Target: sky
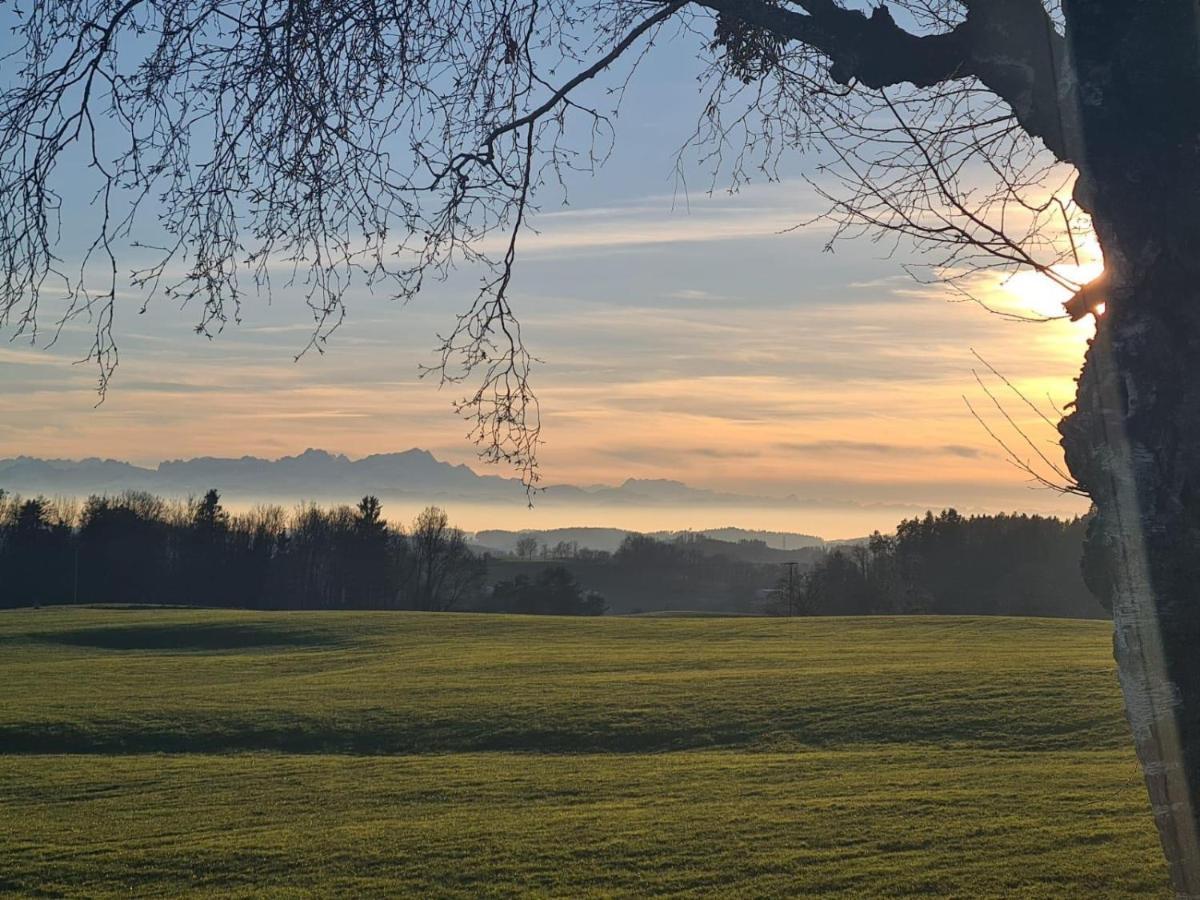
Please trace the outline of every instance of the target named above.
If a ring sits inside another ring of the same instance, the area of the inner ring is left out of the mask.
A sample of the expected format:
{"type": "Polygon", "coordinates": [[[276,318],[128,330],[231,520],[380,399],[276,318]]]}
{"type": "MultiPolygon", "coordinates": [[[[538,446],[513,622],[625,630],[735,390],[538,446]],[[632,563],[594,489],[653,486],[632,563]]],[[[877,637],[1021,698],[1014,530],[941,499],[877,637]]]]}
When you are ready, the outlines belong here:
{"type": "MultiPolygon", "coordinates": [[[[1036,324],[1002,319],[938,286],[918,283],[879,244],[842,242],[828,252],[829,227],[819,223],[792,230],[824,207],[801,176],[814,162],[800,154],[785,157],[781,181],[753,183],[734,194],[697,190],[704,173],[694,168],[685,192],[676,177],[675,155],[701,111],[693,60],[686,48],[667,45],[650,54],[623,99],[613,157],[595,176],[572,179],[567,207],[549,190],[521,247],[512,297],[531,351],[542,361],[533,372],[543,417],[543,483],[616,484],[630,477],[679,479],[695,487],[772,497],[800,497],[796,511],[641,511],[464,509],[468,528],[601,524],[647,529],[727,525],[782,528],[840,538],[893,527],[899,516],[950,505],[971,512],[1024,511],[1075,515],[1085,508],[1079,500],[1031,484],[968,407],[1024,458],[1035,451],[1007,425],[976,373],[1042,453],[1060,461],[1054,430],[984,368],[981,356],[1054,420],[1071,397],[1091,325],[1059,321],[1036,324]]],[[[422,447],[451,462],[475,464],[475,453],[450,405],[455,393],[417,375],[470,293],[466,272],[404,306],[384,296],[351,295],[348,318],[325,352],[294,359],[311,330],[302,298],[277,288],[271,304],[248,302],[241,322],[211,340],[193,334],[195,313],[160,303],[138,316],[139,297],[123,295],[116,316],[121,363],[103,404],[97,405],[94,368],[76,361],[86,348],[87,327],[71,327],[53,347],[0,337],[0,456],[113,457],[143,464],[201,455],[278,457],[315,447],[354,456],[422,447]]],[[[978,294],[999,308],[1052,314],[1063,297],[1039,275],[982,278],[978,294]]],[[[82,175],[70,174],[65,193],[83,197],[82,175]]]]}

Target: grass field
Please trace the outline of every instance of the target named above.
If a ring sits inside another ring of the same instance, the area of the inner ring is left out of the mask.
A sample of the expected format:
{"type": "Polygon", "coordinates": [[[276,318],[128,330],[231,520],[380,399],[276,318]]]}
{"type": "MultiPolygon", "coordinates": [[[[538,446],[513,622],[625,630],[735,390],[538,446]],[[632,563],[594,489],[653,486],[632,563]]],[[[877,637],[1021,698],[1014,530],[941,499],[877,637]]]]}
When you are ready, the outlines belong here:
{"type": "Polygon", "coordinates": [[[1123,720],[1105,623],[1007,619],[566,619],[457,615],[42,609],[0,614],[0,894],[53,896],[713,896],[1168,897],[1157,842],[1123,720]]]}

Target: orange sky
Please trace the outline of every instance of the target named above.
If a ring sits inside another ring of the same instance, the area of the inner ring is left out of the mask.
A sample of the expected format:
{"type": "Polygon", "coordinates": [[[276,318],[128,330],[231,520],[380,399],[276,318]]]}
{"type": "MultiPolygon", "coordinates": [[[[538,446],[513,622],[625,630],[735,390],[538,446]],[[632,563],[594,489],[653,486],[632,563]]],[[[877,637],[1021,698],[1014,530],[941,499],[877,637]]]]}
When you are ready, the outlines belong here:
{"type": "MultiPolygon", "coordinates": [[[[1006,425],[973,375],[979,352],[1054,420],[1071,397],[1090,323],[1021,323],[1000,318],[944,289],[916,283],[903,265],[925,261],[908,248],[857,240],[826,247],[832,231],[820,223],[793,230],[828,206],[801,176],[816,174],[820,154],[797,149],[769,162],[781,180],[747,183],[730,196],[728,166],[680,153],[705,105],[694,39],[681,35],[658,44],[622,92],[612,152],[596,175],[569,173],[564,189],[539,191],[533,232],[521,240],[512,297],[531,351],[543,361],[533,373],[544,416],[542,470],[546,483],[618,483],[629,477],[680,479],[696,487],[803,500],[794,512],[621,510],[602,523],[644,528],[727,525],[766,526],[841,536],[894,525],[899,516],[932,507],[1074,513],[1084,509],[1079,500],[1032,487],[968,411],[964,396],[1023,454],[1034,454],[1006,425]]],[[[464,424],[450,411],[454,393],[418,379],[416,372],[478,285],[478,272],[460,271],[407,306],[359,293],[347,297],[349,317],[324,354],[291,361],[306,343],[311,325],[300,289],[278,288],[271,306],[246,297],[241,322],[210,342],[191,331],[198,312],[157,301],[143,317],[140,296],[121,296],[115,322],[122,360],[106,402],[95,409],[94,370],[74,363],[89,347],[88,322],[74,322],[51,349],[0,341],[0,456],[115,457],[142,463],[207,454],[279,456],[317,447],[354,456],[420,446],[451,462],[474,462],[464,424]]],[[[985,275],[970,282],[976,296],[1002,309],[1057,314],[1062,295],[1038,276],[1021,275],[1007,285],[985,275]]],[[[68,270],[87,246],[94,188],[86,166],[61,171],[68,245],[59,249],[68,270]]],[[[568,524],[561,509],[458,510],[469,527],[568,524]]],[[[994,379],[984,376],[1021,427],[1052,460],[1059,459],[1055,431],[994,379]]],[[[577,523],[600,523],[609,512],[580,509],[577,523]]],[[[42,326],[52,324],[58,310],[47,300],[42,326]]]]}
{"type": "MultiPolygon", "coordinates": [[[[543,470],[546,483],[618,483],[628,477],[668,477],[706,488],[777,497],[792,494],[827,511],[793,530],[853,533],[868,519],[886,529],[903,510],[949,505],[972,510],[1080,511],[1080,502],[1032,487],[968,411],[964,396],[998,430],[1008,428],[971,372],[977,369],[1024,430],[1057,461],[1056,434],[979,364],[974,349],[1053,419],[1069,399],[1091,324],[1012,322],[936,287],[919,285],[890,263],[865,256],[829,262],[819,231],[778,234],[780,204],[801,205],[766,190],[681,212],[651,200],[550,217],[525,261],[516,297],[531,348],[543,361],[535,375],[544,414],[543,470]],[[840,525],[833,507],[870,510],[840,525]]],[[[404,309],[382,298],[359,297],[327,353],[290,361],[308,331],[287,303],[248,307],[245,323],[210,342],[190,334],[188,313],[159,307],[143,318],[122,317],[123,359],[109,398],[95,409],[89,368],[73,364],[71,337],[50,352],[14,344],[0,347],[0,371],[9,387],[0,398],[0,455],[109,456],[145,463],[192,455],[284,455],[314,446],[355,456],[422,446],[453,462],[473,461],[463,426],[448,409],[453,394],[415,376],[458,297],[454,284],[404,309]]],[[[981,275],[973,285],[977,296],[1006,311],[1054,312],[1062,292],[1037,275],[1006,282],[981,275]]],[[[472,527],[562,523],[560,512],[513,510],[492,521],[476,510],[472,527]]],[[[684,527],[662,510],[638,515],[626,527],[684,527]]],[[[788,527],[780,516],[758,510],[733,525],[788,527]]],[[[1011,431],[1010,446],[1025,446],[1011,431]]]]}

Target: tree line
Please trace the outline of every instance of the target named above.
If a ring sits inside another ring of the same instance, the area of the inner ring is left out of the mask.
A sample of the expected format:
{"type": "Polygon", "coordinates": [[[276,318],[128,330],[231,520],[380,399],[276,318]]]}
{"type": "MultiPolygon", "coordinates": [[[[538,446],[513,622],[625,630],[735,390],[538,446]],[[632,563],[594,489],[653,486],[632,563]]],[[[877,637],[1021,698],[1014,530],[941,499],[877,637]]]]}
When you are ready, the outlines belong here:
{"type": "Polygon", "coordinates": [[[815,547],[782,552],[768,547],[761,540],[721,541],[691,532],[668,537],[629,533],[614,552],[584,548],[573,541],[562,541],[552,544],[541,543],[532,535],[522,535],[515,543],[513,554],[494,554],[488,561],[489,579],[535,578],[548,567],[565,569],[590,590],[598,591],[611,602],[611,611],[623,614],[667,610],[750,613],[758,611],[760,594],[771,589],[778,579],[780,557],[808,566],[822,553],[815,547]]]}
{"type": "Polygon", "coordinates": [[[1107,613],[1086,586],[1080,563],[1080,549],[1089,523],[1085,517],[1068,520],[1030,515],[985,515],[965,517],[952,509],[902,521],[894,535],[873,534],[867,541],[831,550],[798,578],[781,582],[766,603],[770,611],[779,613],[868,615],[913,613],[1082,617],[1104,617],[1107,613]]]}
{"type": "Polygon", "coordinates": [[[616,612],[668,609],[832,615],[906,614],[910,613],[1098,617],[1106,613],[1085,586],[1078,559],[1088,522],[1024,515],[963,516],[953,510],[902,521],[895,532],[831,549],[792,551],[793,572],[760,560],[757,542],[728,543],[688,533],[667,541],[630,534],[615,553],[582,552],[576,547],[556,547],[539,558],[525,545],[509,559],[472,552],[463,533],[440,508],[428,507],[404,530],[386,521],[379,499],[367,495],[356,506],[261,506],[240,515],[225,510],[215,489],[196,500],[172,501],[142,492],[90,497],[84,503],[0,494],[0,607],[71,603],[168,604],[274,609],[356,609],[461,610],[588,615],[616,612]]]}
{"type": "MultiPolygon", "coordinates": [[[[0,491],[0,607],[71,603],[170,604],[276,609],[401,609],[439,611],[493,606],[485,589],[486,560],[470,551],[463,531],[451,525],[444,510],[431,506],[418,515],[407,531],[388,524],[378,499],[367,495],[355,506],[321,507],[305,503],[290,513],[277,506],[262,506],[243,514],[232,514],[222,506],[219,493],[211,489],[200,499],[179,503],[141,492],[89,497],[83,504],[42,498],[23,499],[0,491]]],[[[520,580],[502,587],[496,603],[509,612],[603,612],[603,599],[587,595],[568,573],[551,574],[548,578],[520,580]]]]}

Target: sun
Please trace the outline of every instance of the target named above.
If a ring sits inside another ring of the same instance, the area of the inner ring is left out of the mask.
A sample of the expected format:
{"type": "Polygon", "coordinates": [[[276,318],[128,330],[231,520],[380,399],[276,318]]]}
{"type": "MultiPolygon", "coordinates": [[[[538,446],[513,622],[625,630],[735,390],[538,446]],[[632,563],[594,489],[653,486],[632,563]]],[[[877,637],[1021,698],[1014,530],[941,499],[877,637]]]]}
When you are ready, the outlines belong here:
{"type": "MultiPolygon", "coordinates": [[[[1072,295],[1072,291],[1049,275],[1027,269],[1006,278],[1000,287],[1010,304],[1027,314],[1052,318],[1062,317],[1064,313],[1063,305],[1072,295]]],[[[1055,273],[1069,282],[1080,285],[1087,283],[1101,273],[1103,266],[1102,261],[1097,260],[1077,265],[1062,265],[1053,267],[1055,273]]]]}

